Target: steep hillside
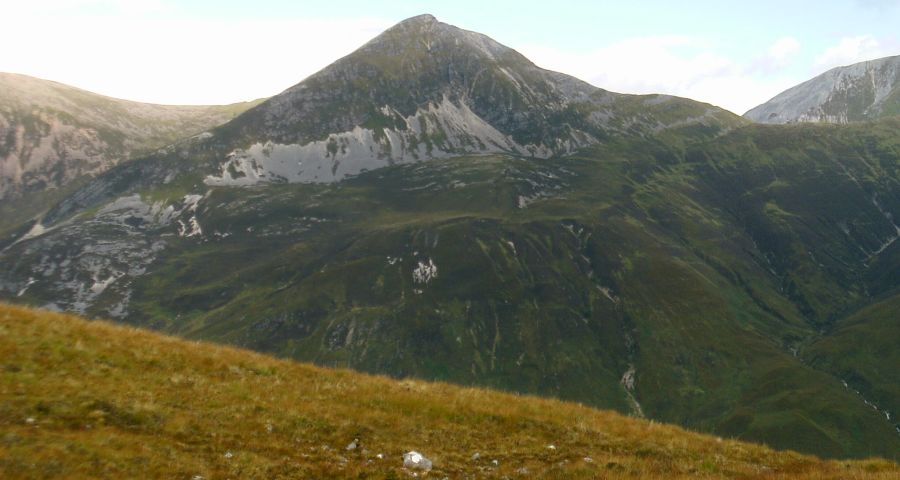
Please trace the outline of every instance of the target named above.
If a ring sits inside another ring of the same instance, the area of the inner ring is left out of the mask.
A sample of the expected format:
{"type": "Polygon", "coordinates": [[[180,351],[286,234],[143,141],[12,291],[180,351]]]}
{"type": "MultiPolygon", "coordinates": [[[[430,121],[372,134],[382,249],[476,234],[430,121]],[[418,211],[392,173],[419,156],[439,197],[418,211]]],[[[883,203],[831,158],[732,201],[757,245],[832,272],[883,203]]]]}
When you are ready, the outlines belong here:
{"type": "Polygon", "coordinates": [[[748,111],[744,117],[756,122],[778,124],[801,122],[846,123],[864,121],[900,115],[900,56],[892,56],[832,69],[808,81],[784,91],[767,102],[748,111]]]}
{"type": "Polygon", "coordinates": [[[15,74],[0,73],[0,206],[0,229],[41,211],[32,207],[36,201],[39,207],[48,208],[52,199],[58,200],[92,177],[121,162],[184,138],[198,134],[229,120],[260,101],[222,106],[167,106],[138,103],[105,97],[58,83],[15,74]]]}
{"type": "Polygon", "coordinates": [[[131,329],[56,314],[0,305],[0,429],[0,473],[5,479],[40,478],[401,478],[417,472],[403,468],[402,454],[415,449],[434,462],[429,478],[606,478],[885,479],[900,476],[898,465],[881,460],[827,461],[741,442],[695,434],[676,428],[562,402],[416,381],[398,381],[277,360],[237,349],[183,341],[131,329]],[[357,449],[346,448],[357,437],[357,449]]]}
{"type": "MultiPolygon", "coordinates": [[[[711,142],[684,145],[684,137],[620,141],[567,157],[536,160],[505,155],[464,157],[379,169],[336,184],[269,185],[246,188],[206,187],[199,176],[137,190],[59,224],[37,227],[0,253],[0,287],[6,298],[142,325],[193,338],[226,342],[321,364],[556,396],[778,446],[831,456],[897,455],[900,443],[894,406],[884,394],[872,395],[823,359],[807,364],[806,346],[824,339],[848,312],[897,286],[891,268],[897,235],[900,141],[896,121],[862,127],[807,126],[743,128],[711,142]]],[[[889,339],[896,324],[885,321],[876,335],[889,339]]],[[[867,366],[847,357],[848,368],[863,374],[867,366]]]]}
{"type": "MultiPolygon", "coordinates": [[[[900,134],[896,118],[859,126],[810,125],[754,126],[710,106],[672,97],[617,95],[538,68],[509,48],[425,16],[402,22],[355,53],[213,131],[111,169],[51,208],[45,215],[0,238],[0,296],[5,299],[130,323],[192,338],[224,342],[324,365],[552,396],[828,457],[896,456],[900,450],[900,424],[890,396],[893,374],[872,370],[871,356],[837,358],[861,337],[839,334],[850,315],[895,293],[900,275],[900,134]],[[293,174],[312,165],[330,173],[319,178],[293,174]],[[409,151],[411,135],[425,142],[424,150],[409,151]],[[346,132],[368,139],[360,151],[346,132]]],[[[866,322],[872,335],[895,339],[896,322],[866,322]]]]}
{"type": "Polygon", "coordinates": [[[803,353],[809,362],[824,370],[832,372],[844,381],[847,386],[857,392],[862,398],[871,399],[873,408],[879,408],[883,415],[890,420],[900,411],[900,373],[896,366],[900,364],[900,320],[900,294],[895,294],[885,299],[871,304],[838,322],[828,334],[815,342],[803,353]]]}

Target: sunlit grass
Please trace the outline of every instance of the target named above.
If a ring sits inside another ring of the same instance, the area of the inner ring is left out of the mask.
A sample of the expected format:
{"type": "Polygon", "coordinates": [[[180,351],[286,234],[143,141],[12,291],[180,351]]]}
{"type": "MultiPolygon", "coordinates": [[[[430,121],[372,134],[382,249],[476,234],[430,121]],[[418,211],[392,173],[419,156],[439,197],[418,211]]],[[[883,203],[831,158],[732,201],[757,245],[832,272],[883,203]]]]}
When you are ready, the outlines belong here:
{"type": "Polygon", "coordinates": [[[412,380],[401,381],[285,361],[234,348],[178,340],[149,332],[18,307],[0,306],[0,427],[0,478],[253,478],[406,478],[400,455],[417,449],[435,462],[430,477],[607,478],[898,478],[900,467],[884,460],[832,461],[694,433],[682,429],[563,402],[412,380]],[[344,447],[355,437],[361,438],[361,448],[349,452],[344,447]]]}

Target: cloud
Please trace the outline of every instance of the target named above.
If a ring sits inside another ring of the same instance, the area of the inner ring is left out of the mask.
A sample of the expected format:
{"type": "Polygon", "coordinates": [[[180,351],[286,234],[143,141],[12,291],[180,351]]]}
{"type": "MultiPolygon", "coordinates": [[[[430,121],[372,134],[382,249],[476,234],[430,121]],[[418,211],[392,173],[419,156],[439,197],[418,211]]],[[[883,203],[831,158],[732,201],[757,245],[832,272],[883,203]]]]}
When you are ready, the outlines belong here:
{"type": "Polygon", "coordinates": [[[792,37],[780,38],[753,60],[743,63],[716,52],[713,42],[690,36],[654,36],[628,39],[591,52],[574,53],[538,46],[528,46],[519,50],[542,67],[571,74],[602,88],[625,93],[663,93],[687,97],[717,105],[740,114],[767,100],[799,81],[782,73],[794,60],[801,47],[799,41],[792,37]]]}
{"type": "Polygon", "coordinates": [[[792,37],[783,37],[775,42],[769,49],[769,57],[775,60],[780,64],[786,63],[793,56],[800,51],[801,45],[799,41],[792,37]]]}
{"type": "Polygon", "coordinates": [[[780,38],[773,43],[763,55],[758,56],[753,59],[745,70],[744,75],[752,75],[763,76],[776,74],[790,66],[795,62],[797,54],[801,51],[801,44],[796,38],[788,36],[780,38]]]}
{"type": "Polygon", "coordinates": [[[842,66],[896,54],[896,45],[892,45],[893,42],[880,40],[872,35],[863,35],[852,37],[844,37],[835,45],[827,49],[815,59],[816,70],[824,71],[835,67],[842,66]]]}

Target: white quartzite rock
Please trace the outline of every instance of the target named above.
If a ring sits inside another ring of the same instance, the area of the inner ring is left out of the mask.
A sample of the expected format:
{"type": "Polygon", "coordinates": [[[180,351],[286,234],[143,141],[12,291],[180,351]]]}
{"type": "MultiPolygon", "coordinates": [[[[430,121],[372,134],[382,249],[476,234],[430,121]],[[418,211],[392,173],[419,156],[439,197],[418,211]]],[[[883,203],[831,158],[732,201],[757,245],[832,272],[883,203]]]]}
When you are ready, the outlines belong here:
{"type": "Polygon", "coordinates": [[[411,469],[417,469],[427,471],[431,470],[433,462],[420,453],[415,451],[411,451],[403,455],[403,467],[411,469]]]}

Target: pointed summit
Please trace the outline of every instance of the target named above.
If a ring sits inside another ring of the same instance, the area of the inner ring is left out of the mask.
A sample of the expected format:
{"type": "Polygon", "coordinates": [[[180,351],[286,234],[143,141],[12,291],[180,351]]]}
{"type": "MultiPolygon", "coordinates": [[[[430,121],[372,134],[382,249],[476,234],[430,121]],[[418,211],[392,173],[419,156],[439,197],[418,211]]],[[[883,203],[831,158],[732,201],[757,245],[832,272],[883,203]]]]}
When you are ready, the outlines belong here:
{"type": "Polygon", "coordinates": [[[526,58],[513,50],[480,33],[468,31],[439,21],[431,14],[424,14],[401,21],[361,47],[355,54],[378,54],[396,56],[412,56],[425,54],[436,55],[442,52],[449,53],[453,49],[458,56],[467,56],[494,61],[500,60],[504,55],[513,54],[514,60],[533,66],[526,58]]]}
{"type": "Polygon", "coordinates": [[[426,24],[439,23],[436,17],[430,14],[422,14],[408,18],[398,23],[397,26],[411,24],[426,24]]]}

